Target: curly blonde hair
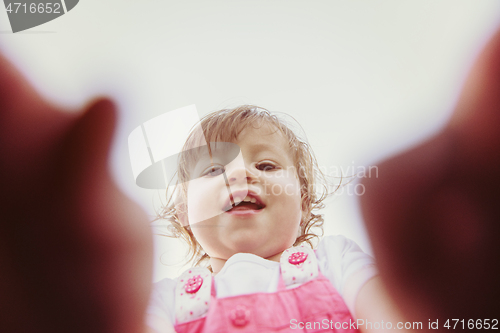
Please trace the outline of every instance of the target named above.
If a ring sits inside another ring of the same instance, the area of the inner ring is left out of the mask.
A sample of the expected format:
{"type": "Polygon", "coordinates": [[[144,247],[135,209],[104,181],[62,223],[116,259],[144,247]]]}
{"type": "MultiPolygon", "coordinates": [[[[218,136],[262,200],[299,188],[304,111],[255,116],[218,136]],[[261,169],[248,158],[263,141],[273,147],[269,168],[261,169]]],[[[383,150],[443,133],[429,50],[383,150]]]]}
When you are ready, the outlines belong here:
{"type": "MultiPolygon", "coordinates": [[[[320,169],[311,147],[305,140],[299,138],[290,128],[283,119],[263,108],[252,105],[243,105],[230,109],[225,109],[208,114],[201,119],[198,127],[202,131],[192,131],[184,145],[183,152],[189,152],[191,148],[198,145],[201,139],[211,142],[234,142],[241,131],[248,126],[259,128],[264,124],[272,125],[287,139],[290,147],[300,183],[303,216],[300,225],[300,235],[296,238],[294,246],[305,243],[313,247],[313,240],[323,235],[323,215],[314,213],[324,207],[324,200],[330,194],[328,183],[325,176],[320,169]]],[[[167,202],[161,209],[156,220],[166,220],[170,222],[168,229],[169,233],[163,236],[183,239],[189,245],[188,261],[194,260],[196,266],[208,261],[209,257],[195,238],[190,226],[181,222],[180,214],[186,214],[187,207],[182,207],[177,204],[187,197],[187,182],[190,176],[188,167],[197,158],[192,154],[186,153],[180,155],[177,173],[178,179],[170,194],[167,188],[167,202]]]]}

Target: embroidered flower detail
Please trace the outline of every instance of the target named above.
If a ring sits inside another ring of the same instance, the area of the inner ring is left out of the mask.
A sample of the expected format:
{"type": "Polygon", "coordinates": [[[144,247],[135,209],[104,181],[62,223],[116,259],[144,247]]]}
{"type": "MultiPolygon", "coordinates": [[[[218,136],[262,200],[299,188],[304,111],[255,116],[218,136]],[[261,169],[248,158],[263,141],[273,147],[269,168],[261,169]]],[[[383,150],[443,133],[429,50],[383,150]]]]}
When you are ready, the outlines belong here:
{"type": "Polygon", "coordinates": [[[233,325],[238,326],[243,326],[247,324],[249,320],[250,312],[245,306],[239,305],[236,308],[231,311],[230,316],[231,322],[232,320],[233,325]]]}
{"type": "Polygon", "coordinates": [[[307,253],[301,252],[297,252],[292,254],[291,254],[288,259],[289,263],[294,265],[298,265],[302,263],[307,259],[308,255],[307,253]]]}
{"type": "Polygon", "coordinates": [[[199,275],[189,278],[188,280],[184,287],[185,291],[188,293],[192,294],[197,292],[201,287],[203,283],[203,278],[199,275]]]}

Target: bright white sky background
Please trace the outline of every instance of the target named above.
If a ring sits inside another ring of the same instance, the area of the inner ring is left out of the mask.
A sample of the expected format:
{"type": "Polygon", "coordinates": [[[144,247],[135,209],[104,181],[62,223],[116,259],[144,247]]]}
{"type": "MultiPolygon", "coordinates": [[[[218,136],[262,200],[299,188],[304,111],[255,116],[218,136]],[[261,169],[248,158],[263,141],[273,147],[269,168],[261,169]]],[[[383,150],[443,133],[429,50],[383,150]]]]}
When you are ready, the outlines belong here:
{"type": "MultiPolygon", "coordinates": [[[[349,175],[416,143],[439,130],[449,116],[468,69],[481,48],[500,24],[500,0],[300,0],[229,0],[225,1],[119,0],[81,0],[74,9],[56,20],[20,33],[12,34],[4,7],[0,7],[0,48],[30,79],[40,92],[55,103],[77,107],[95,95],[111,95],[120,106],[120,116],[111,162],[115,178],[120,187],[136,200],[153,216],[154,206],[158,207],[158,191],[140,189],[135,185],[128,156],[127,136],[136,126],[160,114],[195,103],[201,116],[217,109],[244,104],[256,104],[270,110],[289,113],[302,125],[321,165],[329,170],[341,169],[349,175]]],[[[365,251],[371,252],[354,196],[343,194],[330,199],[326,210],[325,234],[343,234],[357,241],[365,251]]],[[[181,265],[169,268],[161,263],[180,263],[184,253],[177,242],[156,236],[154,280],[180,274],[181,265]]]]}

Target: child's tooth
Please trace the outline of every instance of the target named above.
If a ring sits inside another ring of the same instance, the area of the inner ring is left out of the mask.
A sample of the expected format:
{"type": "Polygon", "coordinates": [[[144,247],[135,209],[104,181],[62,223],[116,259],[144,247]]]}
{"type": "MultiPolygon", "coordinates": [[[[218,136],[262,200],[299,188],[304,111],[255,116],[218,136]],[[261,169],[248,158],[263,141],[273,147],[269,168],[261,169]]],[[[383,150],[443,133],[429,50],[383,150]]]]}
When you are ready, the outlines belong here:
{"type": "Polygon", "coordinates": [[[256,199],[255,198],[251,198],[250,202],[252,203],[256,203],[256,199]]]}
{"type": "Polygon", "coordinates": [[[251,198],[248,196],[247,195],[244,199],[244,201],[249,202],[251,201],[251,198]]]}
{"type": "Polygon", "coordinates": [[[240,197],[234,197],[234,202],[236,203],[240,203],[242,201],[240,197]]]}

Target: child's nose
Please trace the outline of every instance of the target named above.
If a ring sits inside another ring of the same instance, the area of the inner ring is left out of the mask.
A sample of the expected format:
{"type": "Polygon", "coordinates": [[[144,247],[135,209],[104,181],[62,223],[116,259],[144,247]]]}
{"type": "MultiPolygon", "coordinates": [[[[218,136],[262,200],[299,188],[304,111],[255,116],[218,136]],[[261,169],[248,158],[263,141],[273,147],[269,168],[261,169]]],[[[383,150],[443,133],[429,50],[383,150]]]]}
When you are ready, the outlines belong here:
{"type": "Polygon", "coordinates": [[[228,181],[230,184],[239,183],[248,183],[252,181],[255,177],[255,175],[251,173],[251,171],[245,166],[240,166],[238,167],[233,169],[229,171],[228,176],[228,181]]]}

